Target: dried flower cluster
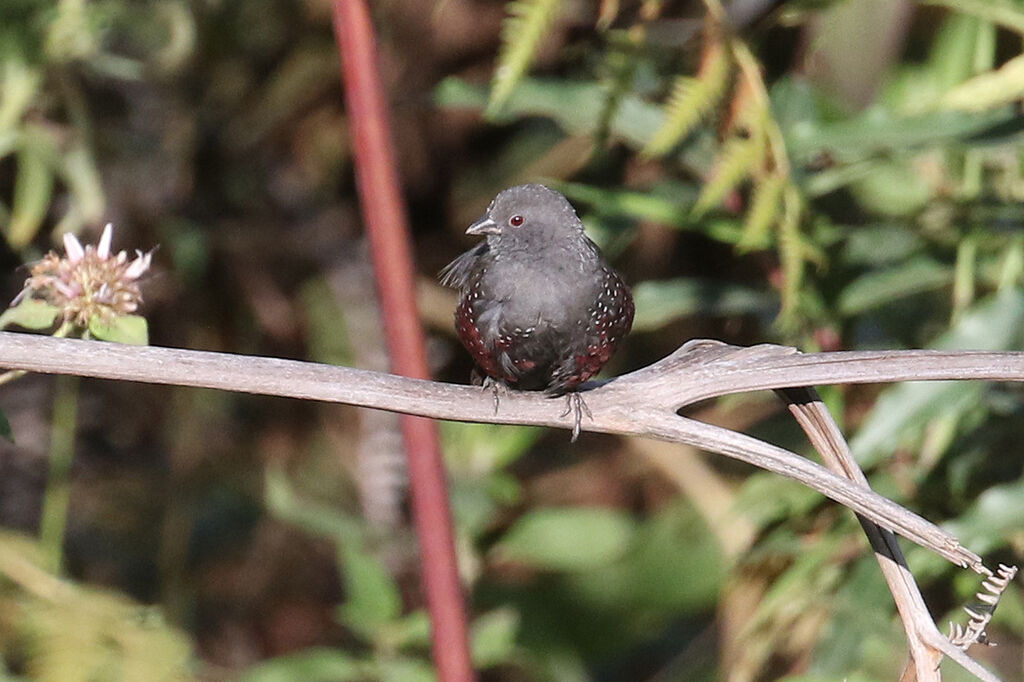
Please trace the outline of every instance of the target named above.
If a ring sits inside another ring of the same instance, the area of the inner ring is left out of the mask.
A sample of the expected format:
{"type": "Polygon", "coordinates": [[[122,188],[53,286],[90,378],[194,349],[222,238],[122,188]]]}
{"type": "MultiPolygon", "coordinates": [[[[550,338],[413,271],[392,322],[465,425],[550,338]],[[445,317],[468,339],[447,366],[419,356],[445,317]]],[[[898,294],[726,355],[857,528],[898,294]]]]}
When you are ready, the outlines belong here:
{"type": "Polygon", "coordinates": [[[962,607],[971,619],[966,627],[955,623],[950,623],[950,632],[949,639],[957,646],[965,650],[975,643],[995,646],[994,642],[990,641],[985,630],[992,618],[995,609],[1002,595],[1018,572],[1018,567],[999,564],[997,575],[991,575],[982,583],[983,591],[979,591],[976,596],[980,604],[969,607],[962,607]]]}
{"type": "Polygon", "coordinates": [[[142,300],[138,279],[150,268],[152,252],[143,254],[137,251],[134,259],[130,260],[125,250],[111,255],[112,225],[107,223],[98,245],[82,246],[76,237],[69,233],[64,235],[65,257],[52,251],[32,267],[24,288],[12,304],[15,305],[25,297],[39,298],[58,308],[64,321],[82,327],[88,327],[90,320],[97,318],[105,324],[111,324],[115,318],[135,313],[142,300]]]}

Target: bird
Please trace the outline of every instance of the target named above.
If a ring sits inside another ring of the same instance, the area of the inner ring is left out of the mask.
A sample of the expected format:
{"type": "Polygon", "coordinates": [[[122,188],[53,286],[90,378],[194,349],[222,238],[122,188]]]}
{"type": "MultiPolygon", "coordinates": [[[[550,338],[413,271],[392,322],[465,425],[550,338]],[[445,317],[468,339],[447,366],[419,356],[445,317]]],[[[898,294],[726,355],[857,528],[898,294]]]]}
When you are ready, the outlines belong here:
{"type": "Polygon", "coordinates": [[[606,262],[597,245],[586,236],[583,224],[569,200],[559,192],[540,184],[523,184],[499,192],[482,217],[468,228],[465,233],[486,239],[453,260],[441,272],[441,284],[458,290],[459,297],[454,316],[457,337],[475,361],[474,381],[493,388],[496,412],[500,388],[543,392],[553,397],[566,396],[567,406],[561,417],[574,413],[573,442],[579,437],[583,412],[590,413],[577,388],[605,365],[631,328],[635,309],[630,289],[619,274],[606,262]]]}

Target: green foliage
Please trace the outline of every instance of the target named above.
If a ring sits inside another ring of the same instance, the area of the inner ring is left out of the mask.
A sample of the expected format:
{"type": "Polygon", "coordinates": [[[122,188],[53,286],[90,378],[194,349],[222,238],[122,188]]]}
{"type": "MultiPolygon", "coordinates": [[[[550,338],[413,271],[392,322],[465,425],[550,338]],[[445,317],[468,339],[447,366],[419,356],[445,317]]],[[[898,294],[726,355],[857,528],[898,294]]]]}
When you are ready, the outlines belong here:
{"type": "Polygon", "coordinates": [[[719,104],[728,84],[730,71],[729,55],[724,45],[717,40],[709,40],[701,67],[696,77],[680,76],[673,83],[665,108],[664,121],[649,140],[643,151],[646,155],[657,156],[665,154],[691,133],[697,124],[719,104]]]}
{"type": "Polygon", "coordinates": [[[28,329],[34,330],[49,329],[53,327],[60,311],[57,307],[39,299],[25,296],[17,304],[6,309],[0,316],[0,328],[5,329],[13,324],[28,329]]]}
{"type": "Polygon", "coordinates": [[[1012,103],[1024,96],[1024,57],[1015,57],[997,70],[980,74],[960,84],[945,94],[943,102],[945,107],[966,111],[985,111],[1012,103]]]}
{"type": "Polygon", "coordinates": [[[493,114],[501,109],[527,70],[535,54],[561,8],[563,0],[515,0],[507,5],[508,16],[504,20],[502,28],[502,45],[494,73],[487,110],[493,114]]]}
{"type": "Polygon", "coordinates": [[[713,173],[702,189],[694,208],[695,215],[699,217],[721,202],[727,194],[736,188],[738,184],[749,177],[763,156],[764,150],[764,139],[761,137],[752,139],[734,139],[729,141],[718,158],[713,173]]]}
{"type": "Polygon", "coordinates": [[[310,648],[298,653],[276,657],[272,660],[251,668],[238,678],[238,682],[289,682],[299,679],[315,682],[341,682],[365,679],[365,670],[353,656],[341,650],[332,648],[310,648]]]}
{"type": "Polygon", "coordinates": [[[27,128],[23,135],[17,157],[18,171],[11,210],[10,220],[6,226],[5,237],[12,247],[18,249],[25,247],[34,237],[41,224],[50,203],[54,177],[54,161],[55,151],[53,141],[43,130],[27,128]]]}
{"type": "MultiPolygon", "coordinates": [[[[500,120],[531,116],[545,116],[551,118],[572,135],[595,135],[601,128],[605,89],[599,84],[552,78],[523,78],[509,97],[500,114],[495,116],[500,120]]],[[[641,98],[634,96],[622,98],[607,126],[615,139],[622,139],[636,149],[642,148],[663,119],[663,113],[657,106],[647,103],[641,98]]],[[[452,77],[441,82],[435,93],[435,100],[440,106],[461,109],[484,109],[487,101],[486,87],[469,85],[460,79],[452,77]]]]}
{"type": "MultiPolygon", "coordinates": [[[[356,517],[300,496],[283,472],[271,468],[265,473],[267,507],[278,517],[317,535],[323,535],[335,543],[346,598],[337,610],[337,620],[372,647],[371,655],[356,656],[334,651],[312,650],[299,655],[282,657],[254,668],[241,679],[260,682],[282,679],[373,679],[396,680],[434,679],[430,665],[419,653],[429,645],[429,624],[423,611],[404,614],[398,586],[380,558],[373,530],[356,517]]],[[[502,664],[514,656],[519,617],[505,608],[481,614],[471,625],[471,650],[475,664],[482,669],[502,664]]]]}
{"type": "Polygon", "coordinates": [[[0,536],[0,606],[9,616],[6,623],[13,624],[13,632],[0,632],[0,654],[16,648],[25,652],[32,679],[42,682],[89,682],[93,680],[152,680],[156,682],[184,682],[192,679],[190,668],[191,649],[188,637],[164,623],[158,611],[135,603],[116,593],[84,587],[60,580],[42,568],[42,554],[35,541],[4,531],[0,536]]]}
{"type": "Polygon", "coordinates": [[[783,207],[783,195],[787,182],[787,178],[779,174],[770,174],[755,186],[747,213],[744,220],[743,235],[737,246],[743,249],[753,250],[766,248],[770,243],[770,229],[777,222],[783,207]]]}
{"type": "Polygon", "coordinates": [[[144,317],[137,315],[127,315],[116,317],[108,323],[96,316],[89,320],[89,334],[99,340],[136,345],[148,345],[148,323],[144,317]]]}
{"type": "Polygon", "coordinates": [[[1019,33],[1024,33],[1024,13],[1019,4],[1013,0],[921,0],[922,4],[942,5],[954,10],[992,22],[1019,33]]]}
{"type": "Polygon", "coordinates": [[[519,562],[541,569],[567,571],[587,570],[621,557],[627,548],[632,526],[627,516],[613,510],[572,508],[568,509],[538,509],[522,517],[506,534],[496,551],[501,560],[519,562]]]}
{"type": "MultiPolygon", "coordinates": [[[[987,389],[982,382],[912,382],[893,386],[882,393],[850,444],[854,454],[863,465],[870,466],[899,446],[909,430],[914,433],[914,440],[921,440],[921,431],[943,415],[963,415],[981,404],[987,389]]],[[[1024,348],[1024,293],[1017,289],[1002,292],[980,302],[962,315],[954,326],[934,341],[931,347],[942,349],[1017,350],[1024,348]]],[[[904,284],[912,288],[915,282],[909,281],[904,284]]]]}
{"type": "Polygon", "coordinates": [[[640,332],[657,330],[678,319],[696,315],[724,317],[750,315],[770,316],[776,312],[778,305],[777,299],[768,292],[758,291],[741,285],[718,281],[683,278],[664,281],[645,281],[635,286],[633,290],[636,312],[633,329],[640,332]]]}
{"type": "Polygon", "coordinates": [[[859,315],[869,310],[886,305],[899,298],[912,296],[919,293],[938,290],[952,282],[952,272],[950,268],[924,256],[915,256],[889,268],[874,270],[851,281],[837,300],[837,306],[840,313],[849,316],[859,315]]]}
{"type": "Polygon", "coordinates": [[[396,586],[378,559],[361,548],[354,547],[348,542],[339,542],[339,566],[343,572],[345,589],[348,599],[340,610],[341,620],[347,625],[366,637],[372,638],[380,628],[399,617],[401,613],[401,599],[396,586]]]}
{"type": "MultiPolygon", "coordinates": [[[[0,160],[14,154],[16,171],[13,195],[9,205],[0,201],[0,231],[11,248],[22,252],[52,220],[55,200],[63,200],[63,212],[50,226],[57,232],[78,232],[83,226],[100,224],[106,209],[106,199],[95,156],[89,112],[84,109],[83,74],[124,79],[140,79],[147,65],[110,48],[110,34],[130,25],[132,38],[141,43],[146,33],[188,35],[191,19],[178,0],[156,3],[137,12],[124,3],[113,0],[42,3],[17,1],[0,7],[0,160]]],[[[171,52],[155,50],[150,54],[153,63],[167,70],[182,64],[171,52]]]]}

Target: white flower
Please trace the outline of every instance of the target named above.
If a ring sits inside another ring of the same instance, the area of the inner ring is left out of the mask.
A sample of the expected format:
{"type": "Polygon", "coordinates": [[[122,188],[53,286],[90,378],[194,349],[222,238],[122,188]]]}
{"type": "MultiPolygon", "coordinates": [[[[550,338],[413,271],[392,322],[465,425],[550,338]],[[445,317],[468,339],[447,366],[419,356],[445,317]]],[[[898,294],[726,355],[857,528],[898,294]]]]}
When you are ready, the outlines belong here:
{"type": "Polygon", "coordinates": [[[138,280],[149,270],[153,252],[144,253],[137,251],[135,259],[129,260],[127,252],[123,251],[111,256],[112,225],[108,223],[104,229],[98,245],[82,245],[73,234],[67,233],[62,237],[66,253],[63,258],[52,251],[32,267],[23,291],[15,298],[15,304],[27,296],[44,300],[60,309],[64,320],[86,328],[95,316],[108,325],[116,317],[134,314],[142,300],[138,280]]]}

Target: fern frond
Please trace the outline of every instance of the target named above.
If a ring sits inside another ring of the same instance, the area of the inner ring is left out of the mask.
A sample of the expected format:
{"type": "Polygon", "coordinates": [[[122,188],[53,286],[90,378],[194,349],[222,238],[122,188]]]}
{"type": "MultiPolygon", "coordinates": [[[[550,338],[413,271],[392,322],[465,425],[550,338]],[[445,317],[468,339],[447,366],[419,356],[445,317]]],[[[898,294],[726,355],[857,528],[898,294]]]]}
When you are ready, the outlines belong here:
{"type": "Polygon", "coordinates": [[[501,37],[502,43],[492,82],[491,94],[486,111],[487,115],[492,115],[499,111],[527,71],[562,4],[562,0],[514,0],[507,5],[507,15],[502,26],[501,37]]]}
{"type": "Polygon", "coordinates": [[[753,172],[763,164],[765,151],[764,138],[759,136],[749,138],[735,137],[726,142],[716,161],[710,177],[702,189],[693,209],[694,217],[700,217],[712,207],[720,203],[725,196],[742,182],[751,176],[753,172]]]}
{"type": "Polygon", "coordinates": [[[768,245],[770,228],[779,220],[782,207],[782,197],[787,178],[779,173],[770,173],[755,184],[744,221],[742,234],[737,246],[740,250],[752,250],[764,248],[768,245]]]}
{"type": "Polygon", "coordinates": [[[722,43],[713,40],[706,47],[703,61],[696,77],[681,76],[675,80],[664,110],[665,120],[652,136],[642,152],[647,157],[664,155],[685,138],[704,117],[720,103],[729,81],[731,66],[727,51],[722,43]]]}

